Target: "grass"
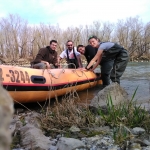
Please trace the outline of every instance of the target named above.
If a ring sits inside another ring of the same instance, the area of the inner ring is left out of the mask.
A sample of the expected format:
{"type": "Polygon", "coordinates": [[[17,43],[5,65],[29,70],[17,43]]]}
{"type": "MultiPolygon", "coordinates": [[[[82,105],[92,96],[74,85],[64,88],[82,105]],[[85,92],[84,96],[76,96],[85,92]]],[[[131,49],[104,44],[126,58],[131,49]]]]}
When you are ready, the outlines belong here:
{"type": "Polygon", "coordinates": [[[85,130],[88,130],[88,128],[92,127],[92,128],[106,125],[111,127],[113,130],[113,135],[114,139],[117,144],[122,143],[126,140],[129,139],[133,138],[133,136],[130,130],[130,128],[139,127],[143,127],[148,133],[150,130],[150,114],[144,109],[140,106],[137,106],[137,104],[135,100],[134,102],[134,98],[136,94],[137,89],[136,89],[132,97],[132,99],[127,102],[123,102],[118,105],[114,106],[113,101],[111,95],[108,95],[107,102],[107,112],[102,111],[101,107],[98,110],[98,117],[96,113],[95,115],[87,106],[84,107],[77,104],[78,97],[76,92],[71,93],[63,99],[61,103],[56,100],[54,107],[50,107],[47,111],[43,113],[42,125],[47,134],[51,134],[57,135],[58,133],[62,133],[68,137],[72,137],[72,133],[69,130],[70,127],[73,126],[79,127],[81,130],[81,134],[84,129],[84,136],[93,136],[100,133],[94,131],[92,132],[86,132],[85,130]]]}
{"type": "Polygon", "coordinates": [[[107,113],[105,113],[99,108],[98,112],[100,116],[104,119],[105,125],[107,125],[113,128],[113,137],[115,141],[117,144],[121,144],[126,140],[130,139],[134,137],[135,136],[131,133],[130,128],[139,127],[143,127],[148,133],[150,130],[150,115],[146,110],[141,107],[141,105],[137,106],[137,102],[135,101],[134,100],[138,87],[137,87],[130,101],[121,103],[119,105],[115,106],[113,105],[113,101],[110,95],[108,95],[107,104],[107,113]]]}
{"type": "Polygon", "coordinates": [[[84,107],[79,106],[77,103],[77,98],[72,95],[67,95],[69,96],[64,98],[66,99],[61,101],[63,102],[59,103],[57,99],[56,102],[53,108],[50,107],[48,112],[45,112],[46,115],[44,116],[43,121],[43,125],[47,127],[47,123],[51,128],[56,128],[62,130],[65,128],[68,128],[74,125],[78,127],[88,127],[92,126],[92,125],[95,121],[95,116],[86,106],[84,107]]]}
{"type": "Polygon", "coordinates": [[[100,107],[98,111],[99,112],[99,116],[100,114],[104,120],[106,124],[112,127],[119,126],[117,125],[124,124],[125,126],[132,127],[138,126],[142,127],[147,128],[145,129],[150,130],[150,128],[148,124],[143,124],[143,122],[145,123],[149,117],[149,113],[144,109],[140,106],[142,105],[137,106],[137,102],[132,100],[134,99],[138,86],[133,95],[131,100],[127,102],[120,103],[119,105],[115,106],[113,105],[113,101],[110,95],[108,95],[107,104],[107,114],[103,113],[100,107]]]}

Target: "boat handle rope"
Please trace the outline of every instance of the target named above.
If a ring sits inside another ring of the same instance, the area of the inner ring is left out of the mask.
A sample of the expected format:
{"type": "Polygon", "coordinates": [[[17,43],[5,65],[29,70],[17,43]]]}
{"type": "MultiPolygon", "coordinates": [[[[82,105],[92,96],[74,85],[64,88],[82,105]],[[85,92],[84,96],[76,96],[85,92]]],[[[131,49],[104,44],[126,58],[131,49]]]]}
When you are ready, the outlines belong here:
{"type": "MultiPolygon", "coordinates": [[[[76,65],[72,63],[70,63],[67,65],[65,65],[65,68],[64,66],[58,76],[57,78],[55,75],[55,74],[48,70],[47,69],[43,69],[43,73],[44,75],[44,71],[47,70],[49,74],[52,74],[50,75],[56,79],[59,79],[61,74],[65,72],[65,70],[68,65],[71,64],[76,65]]],[[[76,68],[73,70],[71,70],[77,74],[77,76],[82,77],[84,74],[87,79],[90,86],[92,86],[90,81],[86,74],[85,75],[84,71],[79,69],[82,73],[82,75],[79,75],[76,70],[78,70],[76,68]]],[[[94,83],[96,80],[95,78],[95,80],[94,83]]]]}
{"type": "MultiPolygon", "coordinates": [[[[56,75],[50,71],[46,69],[43,69],[43,73],[44,75],[44,71],[47,70],[50,75],[51,73],[52,77],[56,78],[54,79],[59,79],[60,75],[65,72],[65,70],[67,67],[68,65],[72,64],[76,67],[75,64],[71,63],[70,62],[67,66],[66,64],[65,67],[63,67],[61,71],[58,75],[58,77],[54,76],[56,75]]],[[[83,72],[82,75],[79,75],[76,70],[76,68],[75,69],[71,71],[76,72],[76,74],[80,77],[84,76],[83,75],[83,72]]]]}

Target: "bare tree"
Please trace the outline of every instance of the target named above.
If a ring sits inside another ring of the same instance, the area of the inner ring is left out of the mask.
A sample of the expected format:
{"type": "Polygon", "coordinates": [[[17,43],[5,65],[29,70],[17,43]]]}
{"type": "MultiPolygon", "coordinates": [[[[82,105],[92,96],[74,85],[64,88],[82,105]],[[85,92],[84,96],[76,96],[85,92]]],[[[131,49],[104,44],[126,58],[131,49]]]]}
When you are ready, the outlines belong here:
{"type": "Polygon", "coordinates": [[[133,17],[135,18],[130,17],[125,20],[120,20],[115,24],[107,22],[103,23],[99,21],[95,21],[90,25],[81,26],[77,27],[69,27],[66,29],[61,29],[58,24],[54,26],[50,24],[44,24],[42,23],[38,26],[32,26],[28,25],[27,21],[21,19],[18,15],[13,15],[11,13],[8,17],[0,19],[0,58],[7,58],[14,61],[18,60],[19,58],[34,59],[40,48],[48,45],[50,40],[54,39],[58,41],[58,54],[63,50],[67,40],[72,40],[76,46],[79,44],[87,45],[89,36],[96,35],[102,41],[108,41],[117,42],[125,47],[129,52],[131,58],[135,59],[139,59],[143,57],[150,59],[150,25],[149,21],[145,26],[142,22],[138,17],[133,17]]]}

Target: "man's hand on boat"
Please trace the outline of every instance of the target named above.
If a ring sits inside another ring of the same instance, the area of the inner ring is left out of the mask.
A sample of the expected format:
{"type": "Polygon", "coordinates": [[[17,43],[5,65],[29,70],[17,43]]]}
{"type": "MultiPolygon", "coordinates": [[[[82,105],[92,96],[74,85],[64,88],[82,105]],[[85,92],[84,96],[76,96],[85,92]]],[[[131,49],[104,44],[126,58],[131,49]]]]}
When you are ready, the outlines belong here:
{"type": "Polygon", "coordinates": [[[94,71],[92,69],[88,69],[85,67],[81,67],[83,68],[77,68],[80,69],[82,71],[94,71]]]}
{"type": "Polygon", "coordinates": [[[51,69],[49,62],[46,62],[46,67],[47,69],[51,69]]]}
{"type": "Polygon", "coordinates": [[[76,69],[83,71],[86,69],[83,67],[79,67],[76,69]]]}
{"type": "Polygon", "coordinates": [[[40,61],[43,62],[45,64],[45,68],[48,69],[50,69],[51,68],[49,62],[45,61],[40,61]]]}

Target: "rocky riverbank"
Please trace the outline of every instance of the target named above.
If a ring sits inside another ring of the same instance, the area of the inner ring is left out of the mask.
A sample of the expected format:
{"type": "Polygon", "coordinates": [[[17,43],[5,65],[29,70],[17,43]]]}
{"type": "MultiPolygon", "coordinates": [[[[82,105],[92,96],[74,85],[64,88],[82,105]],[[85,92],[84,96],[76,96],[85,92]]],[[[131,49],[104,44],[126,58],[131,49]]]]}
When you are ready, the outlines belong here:
{"type": "Polygon", "coordinates": [[[31,113],[21,114],[21,116],[16,116],[13,121],[13,126],[11,123],[11,128],[13,135],[13,142],[11,146],[13,150],[27,150],[31,149],[48,150],[107,150],[105,149],[112,150],[121,150],[125,149],[136,150],[140,149],[139,150],[143,149],[144,150],[148,150],[150,147],[150,142],[149,135],[144,128],[139,127],[129,128],[125,126],[122,125],[118,130],[124,130],[124,134],[128,134],[123,136],[118,134],[115,138],[114,132],[115,133],[114,129],[108,126],[103,126],[87,127],[83,133],[83,129],[76,126],[72,126],[64,131],[60,131],[57,129],[53,128],[51,134],[47,136],[45,136],[46,133],[42,131],[41,121],[40,120],[42,120],[41,115],[34,112],[31,113]],[[20,119],[24,116],[24,122],[20,119]],[[55,132],[55,136],[53,136],[53,132],[55,132]],[[40,117],[41,119],[39,120],[40,117]]]}
{"type": "MultiPolygon", "coordinates": [[[[0,108],[9,107],[11,111],[8,115],[9,120],[5,120],[6,118],[4,113],[6,109],[0,109],[3,112],[1,112],[3,120],[0,124],[2,129],[6,128],[5,129],[5,134],[10,138],[12,134],[12,143],[9,142],[5,143],[0,142],[1,149],[4,150],[10,146],[14,150],[32,150],[36,149],[41,150],[108,150],[122,150],[126,149],[133,150],[146,150],[150,149],[150,119],[149,108],[146,110],[139,105],[135,105],[133,100],[128,99],[128,95],[124,89],[117,84],[114,83],[100,91],[93,99],[89,107],[85,106],[80,106],[77,104],[75,99],[77,99],[76,93],[72,93],[65,100],[60,103],[57,100],[53,107],[53,108],[47,106],[46,108],[41,107],[41,111],[39,112],[31,111],[26,109],[21,112],[16,110],[16,113],[12,116],[13,111],[12,106],[12,99],[4,95],[8,93],[4,89],[0,89],[1,95],[0,99],[4,98],[3,103],[0,100],[0,108]],[[11,124],[8,126],[9,122],[11,124]],[[6,129],[9,127],[9,130],[6,129]]],[[[1,142],[5,135],[3,133],[0,129],[0,140],[1,142]]]]}

